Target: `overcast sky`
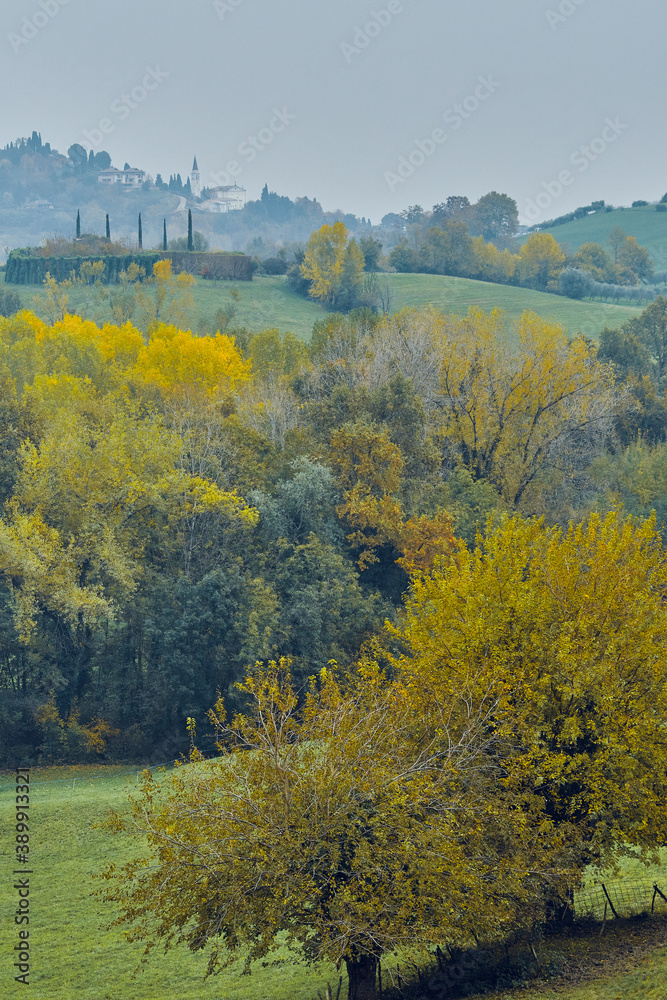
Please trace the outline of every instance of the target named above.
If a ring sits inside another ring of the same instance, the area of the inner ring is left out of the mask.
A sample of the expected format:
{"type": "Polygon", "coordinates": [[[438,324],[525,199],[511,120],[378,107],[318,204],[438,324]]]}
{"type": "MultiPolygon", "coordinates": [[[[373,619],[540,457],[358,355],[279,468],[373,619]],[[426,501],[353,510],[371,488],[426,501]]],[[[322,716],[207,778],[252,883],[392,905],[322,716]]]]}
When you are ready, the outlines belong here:
{"type": "Polygon", "coordinates": [[[127,161],[153,174],[189,173],[196,152],[204,184],[238,182],[257,198],[264,183],[283,195],[318,197],[326,210],[343,209],[378,222],[384,214],[416,203],[428,208],[455,193],[474,199],[493,189],[516,198],[523,222],[550,218],[599,198],[620,206],[636,199],[657,200],[667,191],[667,160],[665,120],[667,4],[661,0],[315,0],[1,0],[0,15],[2,107],[0,145],[36,129],[62,153],[74,142],[109,152],[116,167],[127,161]]]}

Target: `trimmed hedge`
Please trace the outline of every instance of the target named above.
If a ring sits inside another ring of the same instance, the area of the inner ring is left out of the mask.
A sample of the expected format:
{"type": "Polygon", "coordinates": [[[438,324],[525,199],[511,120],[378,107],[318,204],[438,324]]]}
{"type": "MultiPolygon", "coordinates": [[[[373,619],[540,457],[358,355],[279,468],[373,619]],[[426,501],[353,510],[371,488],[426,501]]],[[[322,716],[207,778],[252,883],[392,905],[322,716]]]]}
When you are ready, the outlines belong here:
{"type": "Polygon", "coordinates": [[[82,264],[86,262],[96,263],[103,260],[105,267],[103,283],[118,283],[120,271],[125,270],[133,263],[145,268],[146,276],[152,275],[153,266],[158,260],[165,259],[171,260],[174,271],[198,275],[205,269],[210,278],[240,281],[251,281],[256,265],[252,258],[242,253],[224,252],[169,251],[165,252],[148,252],[120,255],[44,257],[36,255],[28,248],[10,251],[5,270],[5,282],[10,284],[41,285],[49,272],[57,282],[67,280],[73,271],[78,276],[82,264]]]}
{"type": "Polygon", "coordinates": [[[170,259],[175,273],[183,272],[194,275],[200,275],[205,267],[209,278],[242,281],[251,281],[256,265],[251,256],[238,252],[214,251],[169,251],[158,254],[163,259],[170,259]]]}
{"type": "Polygon", "coordinates": [[[139,253],[135,254],[80,257],[40,257],[21,250],[13,250],[8,257],[5,272],[5,283],[27,285],[38,285],[44,282],[47,272],[58,282],[66,280],[70,277],[72,271],[78,276],[81,265],[86,262],[96,263],[102,260],[105,265],[103,283],[118,283],[120,271],[125,270],[133,263],[144,268],[147,276],[152,274],[153,265],[161,258],[161,254],[154,252],[139,253]]]}

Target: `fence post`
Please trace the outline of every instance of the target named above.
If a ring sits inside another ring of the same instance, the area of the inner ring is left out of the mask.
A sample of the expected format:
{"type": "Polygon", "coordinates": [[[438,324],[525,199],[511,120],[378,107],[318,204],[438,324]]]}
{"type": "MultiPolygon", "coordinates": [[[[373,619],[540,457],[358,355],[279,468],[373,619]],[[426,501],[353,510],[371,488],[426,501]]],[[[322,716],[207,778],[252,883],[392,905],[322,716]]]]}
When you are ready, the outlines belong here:
{"type": "Polygon", "coordinates": [[[604,883],[601,883],[604,892],[614,917],[618,919],[618,915],[610,898],[604,883]]]}
{"type": "Polygon", "coordinates": [[[603,936],[606,924],[608,904],[605,900],[605,905],[604,912],[603,921],[599,936],[603,936]]]}
{"type": "Polygon", "coordinates": [[[654,891],[652,905],[652,912],[653,912],[656,893],[662,897],[665,902],[667,902],[667,898],[658,887],[656,882],[653,884],[654,891]]]}

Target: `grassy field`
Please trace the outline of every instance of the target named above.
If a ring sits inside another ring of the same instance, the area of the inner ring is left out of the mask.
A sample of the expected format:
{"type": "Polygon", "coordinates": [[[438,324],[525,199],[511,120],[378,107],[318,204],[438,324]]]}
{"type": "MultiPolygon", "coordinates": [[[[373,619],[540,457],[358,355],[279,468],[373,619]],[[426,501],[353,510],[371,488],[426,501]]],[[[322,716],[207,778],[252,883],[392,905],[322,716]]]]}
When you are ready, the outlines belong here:
{"type": "MultiPolygon", "coordinates": [[[[205,958],[180,947],[166,956],[157,948],[145,971],[131,977],[143,954],[141,944],[127,945],[119,929],[100,929],[114,918],[113,909],[90,895],[96,884],[91,878],[112,860],[118,864],[137,852],[140,844],[92,827],[110,808],[123,809],[128,792],[135,786],[136,773],[125,767],[99,769],[82,767],[32,770],[30,911],[31,980],[30,996],[42,1000],[181,1000],[316,1000],[318,989],[324,994],[326,981],[338,982],[333,967],[309,968],[285,950],[272,954],[264,967],[255,967],[251,976],[240,976],[240,967],[204,981],[205,958]]],[[[611,921],[604,939],[596,930],[557,942],[547,941],[542,950],[545,969],[556,955],[561,974],[538,982],[528,990],[507,989],[492,995],[498,1000],[559,997],[563,1000],[663,1000],[667,994],[667,922],[611,921]],[[569,985],[575,971],[582,985],[569,985]]],[[[3,818],[0,842],[5,882],[0,905],[0,996],[7,998],[26,996],[23,985],[14,983],[11,954],[16,941],[13,915],[17,901],[12,886],[13,856],[13,775],[0,777],[0,806],[3,818]]],[[[662,877],[664,869],[645,871],[646,877],[662,877]]],[[[637,874],[631,863],[623,868],[629,878],[637,874]]]]}
{"type": "Polygon", "coordinates": [[[419,307],[429,303],[447,313],[465,314],[471,305],[487,311],[497,307],[504,312],[507,324],[513,324],[528,309],[545,319],[562,324],[572,336],[579,332],[596,339],[605,326],[616,328],[632,316],[638,315],[641,311],[639,307],[620,306],[596,302],[581,302],[560,296],[507,285],[496,284],[468,279],[433,275],[405,274],[392,274],[386,276],[394,293],[392,312],[405,307],[419,307]]]}
{"type": "MultiPolygon", "coordinates": [[[[615,227],[620,227],[629,236],[634,236],[638,243],[649,251],[656,270],[667,269],[667,213],[657,213],[654,206],[633,209],[629,208],[615,210],[611,212],[599,212],[568,223],[543,230],[551,233],[555,239],[573,253],[585,242],[594,242],[602,244],[609,251],[608,238],[610,230],[615,227]]],[[[525,242],[526,236],[519,241],[525,242]]]]}
{"type": "Polygon", "coordinates": [[[299,963],[286,951],[275,953],[265,969],[256,969],[251,976],[240,976],[240,967],[204,981],[205,957],[182,948],[165,956],[158,948],[148,967],[133,980],[132,975],[142,956],[142,945],[127,945],[119,929],[101,930],[115,916],[111,907],[90,896],[95,884],[90,876],[112,861],[120,863],[137,851],[137,844],[92,828],[109,808],[121,809],[136,779],[123,768],[113,777],[91,778],[86,775],[100,769],[78,768],[65,781],[57,769],[58,779],[39,785],[46,778],[34,770],[30,805],[31,821],[30,931],[31,963],[30,991],[13,980],[11,951],[17,942],[13,920],[17,894],[11,889],[13,845],[12,815],[14,807],[13,789],[7,778],[0,783],[0,807],[3,817],[0,844],[5,882],[0,902],[0,996],[6,998],[30,996],[38,1000],[199,1000],[315,1000],[335,971],[328,967],[319,973],[299,963]]]}
{"type": "MultiPolygon", "coordinates": [[[[444,276],[415,274],[390,274],[381,276],[381,281],[388,280],[393,293],[392,313],[407,307],[419,308],[430,304],[448,313],[465,314],[471,305],[487,311],[497,307],[503,311],[508,325],[514,324],[526,309],[546,319],[560,323],[573,335],[580,332],[595,339],[606,325],[614,328],[641,311],[640,307],[620,306],[595,302],[580,302],[560,296],[509,286],[444,276]]],[[[291,331],[307,342],[311,336],[313,324],[327,315],[323,307],[291,292],[284,278],[264,276],[247,283],[241,282],[237,285],[240,297],[231,326],[244,326],[254,331],[275,327],[282,332],[291,331]]],[[[197,278],[195,289],[195,327],[200,320],[211,322],[217,310],[231,304],[230,284],[225,282],[214,283],[197,278]]],[[[32,309],[35,300],[42,300],[44,293],[42,287],[4,285],[18,293],[24,306],[32,309]]],[[[71,294],[70,306],[78,308],[84,294],[76,288],[71,294]]],[[[104,321],[110,320],[108,308],[101,308],[90,317],[104,321]]]]}
{"type": "MultiPolygon", "coordinates": [[[[322,306],[295,294],[290,290],[284,278],[278,277],[259,277],[250,282],[240,282],[235,285],[225,282],[214,283],[197,277],[194,294],[196,312],[192,320],[194,327],[201,319],[211,322],[217,310],[227,308],[232,302],[229,292],[232,287],[238,288],[240,299],[231,326],[246,327],[254,331],[277,327],[281,332],[291,331],[306,341],[310,339],[313,323],[327,315],[322,306]]],[[[42,286],[3,284],[1,288],[14,290],[19,296],[24,307],[34,309],[34,303],[45,298],[42,286]]],[[[107,305],[91,309],[90,318],[109,322],[111,318],[107,305]]],[[[70,307],[76,309],[80,306],[85,293],[75,288],[70,295],[70,307]]]]}

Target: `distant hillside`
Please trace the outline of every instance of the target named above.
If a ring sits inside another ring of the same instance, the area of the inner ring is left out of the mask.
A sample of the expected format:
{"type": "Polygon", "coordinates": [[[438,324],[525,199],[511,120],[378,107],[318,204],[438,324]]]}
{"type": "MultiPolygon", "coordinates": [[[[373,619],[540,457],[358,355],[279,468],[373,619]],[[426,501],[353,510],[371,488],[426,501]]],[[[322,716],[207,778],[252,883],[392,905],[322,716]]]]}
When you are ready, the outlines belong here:
{"type": "Polygon", "coordinates": [[[562,324],[572,336],[579,332],[595,340],[605,327],[616,328],[629,318],[643,311],[637,307],[622,306],[590,301],[579,301],[558,295],[512,286],[447,276],[415,274],[391,274],[379,276],[388,279],[394,295],[390,311],[395,312],[404,307],[419,307],[429,303],[445,312],[463,314],[472,305],[487,311],[497,308],[503,311],[508,327],[520,318],[524,311],[529,310],[548,320],[562,324]]]}
{"type": "MultiPolygon", "coordinates": [[[[619,208],[610,212],[600,211],[577,220],[552,227],[545,227],[542,231],[551,233],[557,241],[573,253],[584,243],[589,242],[601,243],[609,251],[608,236],[611,229],[618,226],[629,236],[635,237],[638,243],[649,251],[656,270],[667,269],[667,212],[657,212],[654,205],[640,208],[619,208]]],[[[519,243],[524,243],[528,237],[524,236],[519,239],[519,243]]]]}
{"type": "Polygon", "coordinates": [[[192,208],[194,228],[204,235],[213,249],[244,250],[253,241],[261,240],[271,255],[273,245],[306,241],[313,230],[340,219],[354,233],[360,235],[370,230],[370,223],[344,211],[326,212],[317,200],[305,197],[291,199],[264,188],[259,199],[248,201],[243,209],[225,212],[205,211],[203,202],[192,196],[189,180],[183,185],[180,175],[166,184],[158,174],[155,180],[138,167],[129,171],[137,178],[137,184],[100,183],[111,162],[109,154],[102,150],[88,156],[81,145],[74,143],[64,155],[43,141],[40,134],[33,131],[31,138],[21,138],[0,148],[0,250],[36,245],[55,232],[69,239],[74,235],[77,212],[80,212],[82,231],[103,236],[108,212],[112,237],[133,243],[136,239],[138,213],[142,214],[144,249],[162,247],[163,222],[166,218],[169,241],[187,234],[187,209],[192,208]]]}

